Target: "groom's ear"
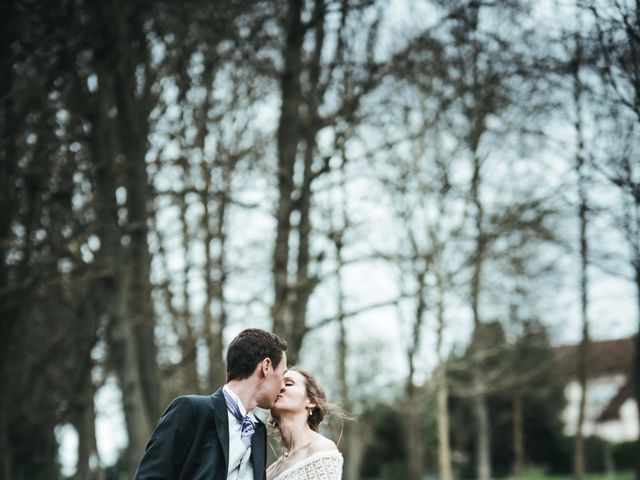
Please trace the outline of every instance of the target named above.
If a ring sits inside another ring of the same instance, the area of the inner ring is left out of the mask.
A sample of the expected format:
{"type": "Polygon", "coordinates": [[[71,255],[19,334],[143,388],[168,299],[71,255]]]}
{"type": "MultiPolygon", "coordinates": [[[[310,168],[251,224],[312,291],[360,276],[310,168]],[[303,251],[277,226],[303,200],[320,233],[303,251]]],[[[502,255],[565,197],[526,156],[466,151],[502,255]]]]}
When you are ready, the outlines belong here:
{"type": "Polygon", "coordinates": [[[266,377],[269,373],[269,371],[273,369],[273,365],[271,359],[269,358],[265,358],[260,362],[258,366],[261,370],[261,374],[266,377]]]}

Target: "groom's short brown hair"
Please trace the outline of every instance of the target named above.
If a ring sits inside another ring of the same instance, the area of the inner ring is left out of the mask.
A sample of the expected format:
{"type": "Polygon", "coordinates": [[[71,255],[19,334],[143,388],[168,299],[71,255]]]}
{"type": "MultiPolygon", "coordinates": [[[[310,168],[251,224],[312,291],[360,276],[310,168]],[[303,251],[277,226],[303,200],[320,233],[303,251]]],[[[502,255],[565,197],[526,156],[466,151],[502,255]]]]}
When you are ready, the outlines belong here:
{"type": "Polygon", "coordinates": [[[283,356],[283,352],[287,350],[287,343],[274,334],[261,329],[252,328],[244,330],[234,338],[229,346],[227,353],[227,382],[233,380],[241,380],[250,377],[254,371],[258,363],[267,358],[271,359],[274,368],[278,366],[283,356]]]}

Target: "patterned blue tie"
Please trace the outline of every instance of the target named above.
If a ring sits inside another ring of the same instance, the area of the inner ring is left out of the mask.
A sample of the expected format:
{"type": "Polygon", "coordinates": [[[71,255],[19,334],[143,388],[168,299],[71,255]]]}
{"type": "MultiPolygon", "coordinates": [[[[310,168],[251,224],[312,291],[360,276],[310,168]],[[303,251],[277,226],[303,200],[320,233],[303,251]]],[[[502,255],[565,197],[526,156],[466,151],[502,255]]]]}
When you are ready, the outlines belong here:
{"type": "Polygon", "coordinates": [[[241,439],[246,448],[249,448],[251,444],[251,439],[255,431],[255,424],[248,414],[243,417],[236,401],[223,389],[223,392],[228,409],[241,426],[241,439]]]}

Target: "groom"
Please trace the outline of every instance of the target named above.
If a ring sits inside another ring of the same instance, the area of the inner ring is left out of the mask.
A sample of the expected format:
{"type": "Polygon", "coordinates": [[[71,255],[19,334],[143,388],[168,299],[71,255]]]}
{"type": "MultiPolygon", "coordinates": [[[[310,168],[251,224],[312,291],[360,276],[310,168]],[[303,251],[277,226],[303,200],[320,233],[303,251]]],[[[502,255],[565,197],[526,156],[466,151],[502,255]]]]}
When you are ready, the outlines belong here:
{"type": "Polygon", "coordinates": [[[227,383],[210,396],[191,395],[179,397],[172,401],[162,416],[149,441],[135,476],[136,480],[164,479],[251,480],[264,480],[266,476],[266,430],[264,424],[250,412],[257,406],[266,409],[271,408],[284,384],[287,344],[274,334],[258,329],[246,329],[233,339],[227,351],[227,383]]]}

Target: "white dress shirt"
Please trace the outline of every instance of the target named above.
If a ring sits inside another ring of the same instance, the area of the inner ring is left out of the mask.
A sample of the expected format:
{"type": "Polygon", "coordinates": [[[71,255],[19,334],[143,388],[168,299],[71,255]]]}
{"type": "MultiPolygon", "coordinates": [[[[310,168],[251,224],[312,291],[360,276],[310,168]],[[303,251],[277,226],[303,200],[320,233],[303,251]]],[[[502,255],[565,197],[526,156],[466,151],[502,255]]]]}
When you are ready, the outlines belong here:
{"type": "MultiPolygon", "coordinates": [[[[247,448],[241,440],[241,425],[231,412],[227,410],[229,429],[229,462],[227,479],[232,480],[253,480],[253,468],[251,460],[251,447],[247,448]]],[[[240,412],[244,416],[247,414],[246,409],[241,401],[227,385],[222,388],[237,402],[240,412]]],[[[254,421],[258,421],[252,411],[249,415],[254,421]]]]}

